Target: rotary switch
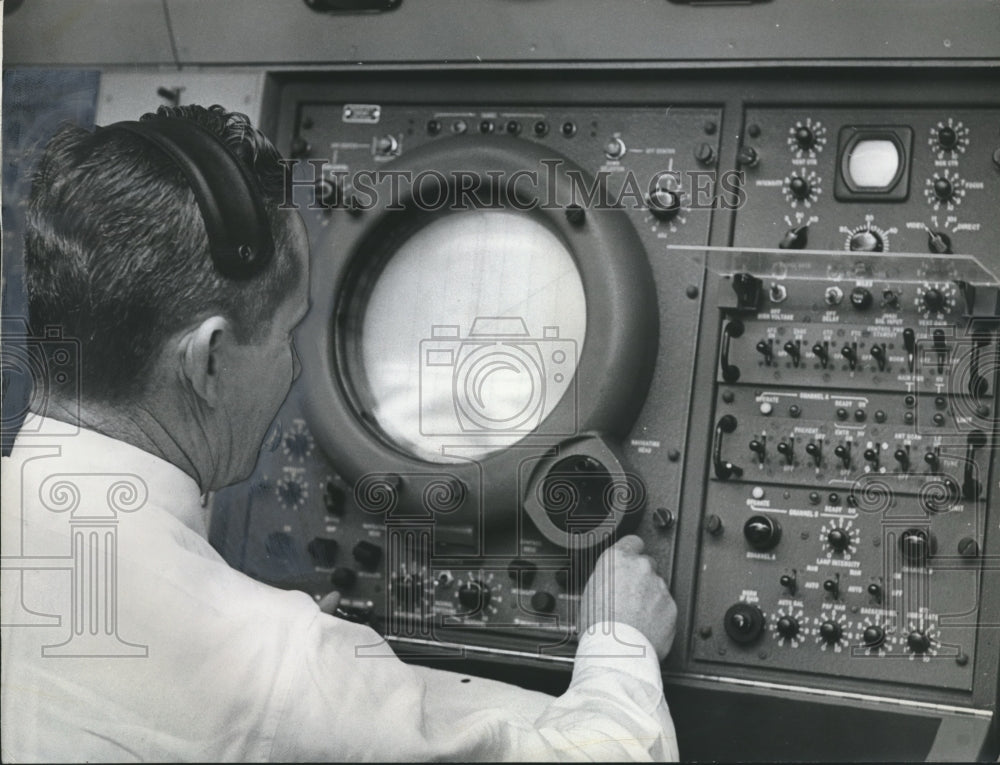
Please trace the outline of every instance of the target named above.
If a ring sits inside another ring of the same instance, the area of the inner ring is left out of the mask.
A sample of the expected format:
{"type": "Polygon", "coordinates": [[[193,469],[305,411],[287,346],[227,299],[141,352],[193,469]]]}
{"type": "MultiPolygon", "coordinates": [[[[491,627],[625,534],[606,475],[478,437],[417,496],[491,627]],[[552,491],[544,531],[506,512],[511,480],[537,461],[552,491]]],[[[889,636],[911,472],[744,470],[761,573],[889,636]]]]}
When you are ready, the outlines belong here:
{"type": "Polygon", "coordinates": [[[765,616],[758,606],[741,602],[735,604],[728,609],[724,617],[724,625],[727,635],[735,642],[742,645],[748,645],[758,640],[764,629],[765,623],[765,616]]]}
{"type": "Polygon", "coordinates": [[[950,151],[955,149],[958,145],[959,140],[957,132],[952,126],[944,126],[938,129],[936,138],[938,146],[945,151],[950,151]]]}
{"type": "Polygon", "coordinates": [[[772,549],[781,541],[781,528],[777,521],[766,515],[754,515],[745,522],[743,531],[746,539],[750,546],[759,551],[766,551],[772,549]]]}
{"type": "Polygon", "coordinates": [[[794,138],[797,146],[803,150],[809,150],[816,144],[816,137],[813,131],[809,126],[801,125],[794,130],[794,138]]]}
{"type": "Polygon", "coordinates": [[[954,188],[952,182],[947,178],[938,176],[933,179],[933,192],[935,197],[942,202],[949,202],[954,196],[954,188]]]}
{"type": "Polygon", "coordinates": [[[798,622],[794,617],[785,615],[779,618],[776,624],[776,630],[781,637],[788,639],[792,639],[798,635],[800,631],[800,627],[798,622]]]}
{"type": "Polygon", "coordinates": [[[849,533],[846,529],[839,527],[835,527],[829,531],[826,538],[826,542],[834,552],[842,553],[849,549],[852,541],[849,533]]]}
{"type": "Polygon", "coordinates": [[[673,219],[679,212],[681,208],[681,199],[679,194],[669,189],[657,187],[650,195],[647,201],[650,212],[658,219],[662,221],[667,221],[673,219]]]}
{"type": "Polygon", "coordinates": [[[465,611],[469,613],[485,608],[489,604],[491,597],[491,592],[480,580],[470,580],[459,588],[457,595],[459,602],[465,611]]]}
{"type": "Polygon", "coordinates": [[[789,190],[794,197],[799,200],[804,200],[809,199],[812,193],[812,187],[808,180],[800,176],[793,176],[789,182],[789,190]]]}
{"type": "Polygon", "coordinates": [[[875,625],[868,625],[863,632],[862,640],[865,647],[869,649],[876,649],[880,647],[884,644],[886,637],[885,631],[881,626],[875,625]]]}
{"type": "Polygon", "coordinates": [[[931,639],[923,630],[915,629],[910,632],[907,637],[907,644],[909,648],[913,653],[920,654],[926,653],[931,647],[931,639]]]}
{"type": "Polygon", "coordinates": [[[882,252],[884,249],[884,241],[880,233],[870,229],[866,228],[853,234],[849,241],[849,248],[852,251],[865,252],[882,252]]]}
{"type": "Polygon", "coordinates": [[[834,645],[841,639],[843,632],[841,625],[837,622],[832,620],[826,620],[819,626],[819,635],[823,642],[829,645],[834,645]]]}

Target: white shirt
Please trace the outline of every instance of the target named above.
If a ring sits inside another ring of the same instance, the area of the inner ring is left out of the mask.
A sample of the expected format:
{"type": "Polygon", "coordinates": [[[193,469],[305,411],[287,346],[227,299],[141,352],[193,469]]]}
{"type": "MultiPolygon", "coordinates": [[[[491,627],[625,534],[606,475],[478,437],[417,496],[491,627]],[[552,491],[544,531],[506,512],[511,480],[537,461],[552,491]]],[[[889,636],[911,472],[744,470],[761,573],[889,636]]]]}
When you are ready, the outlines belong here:
{"type": "Polygon", "coordinates": [[[653,648],[637,630],[615,623],[615,637],[644,648],[644,656],[612,658],[619,643],[599,629],[581,637],[569,689],[559,698],[497,682],[402,663],[372,629],[323,614],[308,594],[269,587],[231,569],[206,540],[206,516],[196,483],[178,468],[128,444],[37,417],[3,461],[2,696],[0,703],[0,751],[3,761],[238,760],[426,760],[678,759],[676,741],[653,648]],[[377,656],[358,654],[380,645],[377,656]]]}

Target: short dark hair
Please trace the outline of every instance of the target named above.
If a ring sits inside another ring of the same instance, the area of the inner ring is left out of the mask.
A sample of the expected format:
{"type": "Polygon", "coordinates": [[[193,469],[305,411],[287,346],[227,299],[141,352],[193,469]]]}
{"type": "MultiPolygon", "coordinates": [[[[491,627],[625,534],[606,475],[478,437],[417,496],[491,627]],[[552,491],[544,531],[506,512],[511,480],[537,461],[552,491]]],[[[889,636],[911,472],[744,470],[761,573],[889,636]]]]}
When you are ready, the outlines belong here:
{"type": "Polygon", "coordinates": [[[271,317],[297,281],[301,268],[291,249],[290,229],[277,212],[284,191],[281,158],[274,146],[243,114],[226,111],[222,106],[161,107],[156,114],[191,120],[212,131],[259,180],[275,241],[275,255],[262,273],[249,280],[229,280],[215,271],[201,214],[189,184],[173,160],[154,146],[128,131],[87,131],[75,126],[64,126],[48,143],[36,170],[26,216],[25,268],[30,324],[36,335],[55,325],[80,342],[80,394],[89,401],[119,402],[136,397],[145,388],[152,363],[171,334],[217,312],[230,320],[239,343],[255,340],[269,329],[271,317]]]}

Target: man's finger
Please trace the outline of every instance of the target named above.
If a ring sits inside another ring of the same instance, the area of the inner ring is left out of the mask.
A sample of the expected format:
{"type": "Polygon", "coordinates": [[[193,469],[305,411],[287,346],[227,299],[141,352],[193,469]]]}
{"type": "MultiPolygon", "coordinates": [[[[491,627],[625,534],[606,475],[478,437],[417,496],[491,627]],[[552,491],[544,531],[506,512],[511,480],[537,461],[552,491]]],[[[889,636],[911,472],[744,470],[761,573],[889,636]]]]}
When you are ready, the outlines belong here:
{"type": "Polygon", "coordinates": [[[328,614],[332,615],[340,603],[341,597],[341,593],[335,590],[323,596],[318,603],[320,610],[328,614]]]}
{"type": "Polygon", "coordinates": [[[628,535],[621,538],[613,547],[620,552],[638,554],[642,553],[645,544],[643,539],[636,535],[628,535]]]}

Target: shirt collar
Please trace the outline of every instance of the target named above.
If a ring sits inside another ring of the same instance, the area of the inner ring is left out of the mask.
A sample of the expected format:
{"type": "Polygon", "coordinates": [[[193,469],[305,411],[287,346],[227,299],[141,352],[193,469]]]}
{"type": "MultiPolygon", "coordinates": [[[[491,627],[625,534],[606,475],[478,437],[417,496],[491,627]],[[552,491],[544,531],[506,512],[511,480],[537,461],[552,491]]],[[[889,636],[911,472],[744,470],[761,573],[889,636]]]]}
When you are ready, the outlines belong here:
{"type": "Polygon", "coordinates": [[[207,539],[207,510],[197,483],[190,475],[171,463],[133,445],[89,429],[68,425],[60,420],[32,415],[29,431],[22,430],[16,438],[14,448],[59,445],[61,458],[68,461],[75,471],[133,474],[141,478],[148,490],[147,503],[166,511],[200,536],[207,539]]]}

